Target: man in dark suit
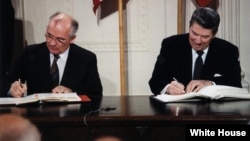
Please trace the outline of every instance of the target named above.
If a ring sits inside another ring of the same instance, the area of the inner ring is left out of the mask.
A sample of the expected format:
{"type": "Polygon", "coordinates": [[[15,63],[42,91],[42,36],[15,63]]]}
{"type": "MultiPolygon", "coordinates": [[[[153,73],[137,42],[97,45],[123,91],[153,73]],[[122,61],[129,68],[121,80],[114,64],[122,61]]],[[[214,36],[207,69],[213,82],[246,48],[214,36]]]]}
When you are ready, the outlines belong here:
{"type": "Polygon", "coordinates": [[[98,96],[102,95],[102,90],[101,79],[100,81],[97,65],[97,59],[95,54],[72,43],[76,37],[75,33],[77,32],[78,26],[78,22],[70,16],[64,13],[58,12],[50,16],[50,20],[45,34],[46,42],[25,47],[23,53],[10,73],[9,73],[6,90],[7,95],[10,95],[14,97],[21,97],[27,90],[27,94],[42,93],[46,93],[50,92],[55,93],[63,93],[76,92],[79,94],[98,95],[98,96]],[[56,63],[53,64],[53,59],[58,58],[56,63]],[[51,66],[55,67],[54,71],[50,70],[51,66]],[[51,85],[56,82],[55,86],[51,85]]]}
{"type": "Polygon", "coordinates": [[[15,17],[15,13],[11,0],[4,0],[6,1],[1,1],[0,4],[1,8],[0,9],[0,22],[0,31],[1,29],[0,36],[0,93],[1,91],[0,96],[3,95],[3,82],[5,82],[6,76],[8,73],[11,67],[12,63],[12,59],[14,47],[14,35],[15,17]]]}
{"type": "Polygon", "coordinates": [[[240,62],[238,61],[239,55],[238,48],[234,45],[224,40],[215,37],[217,32],[220,21],[220,17],[218,13],[214,10],[210,8],[197,8],[194,12],[192,16],[190,21],[189,32],[188,34],[177,35],[166,38],[162,41],[162,47],[157,59],[153,72],[151,79],[149,80],[149,84],[152,92],[156,95],[165,93],[168,94],[182,94],[193,91],[196,92],[205,86],[212,85],[226,85],[238,87],[242,87],[241,84],[241,71],[240,62]],[[197,76],[195,70],[196,58],[199,58],[197,53],[201,52],[201,61],[198,61],[201,63],[200,72],[197,76]]]}

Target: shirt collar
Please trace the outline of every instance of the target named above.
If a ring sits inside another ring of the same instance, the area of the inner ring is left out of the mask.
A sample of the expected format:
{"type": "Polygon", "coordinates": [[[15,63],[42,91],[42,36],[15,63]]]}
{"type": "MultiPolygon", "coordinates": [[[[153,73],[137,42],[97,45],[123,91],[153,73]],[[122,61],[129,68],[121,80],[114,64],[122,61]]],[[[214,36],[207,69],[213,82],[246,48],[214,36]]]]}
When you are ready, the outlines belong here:
{"type": "MultiPolygon", "coordinates": [[[[69,50],[70,47],[68,47],[63,53],[59,54],[61,60],[66,61],[68,56],[69,50]]],[[[50,57],[53,58],[55,56],[51,53],[50,52],[50,57]]]]}
{"type": "MultiPolygon", "coordinates": [[[[206,55],[208,51],[208,48],[210,47],[208,47],[202,51],[205,53],[202,53],[206,55]]],[[[196,52],[192,47],[192,54],[196,54],[196,52]]]]}

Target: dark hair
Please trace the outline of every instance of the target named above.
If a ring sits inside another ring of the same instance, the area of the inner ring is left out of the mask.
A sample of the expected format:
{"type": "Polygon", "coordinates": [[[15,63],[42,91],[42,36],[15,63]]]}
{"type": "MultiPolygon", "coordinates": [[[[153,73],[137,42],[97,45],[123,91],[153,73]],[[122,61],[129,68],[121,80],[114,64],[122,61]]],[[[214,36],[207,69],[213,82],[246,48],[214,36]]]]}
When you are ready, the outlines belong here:
{"type": "Polygon", "coordinates": [[[201,7],[197,8],[193,13],[190,21],[190,26],[194,24],[192,23],[196,23],[198,24],[204,28],[209,29],[211,29],[214,36],[217,33],[220,21],[220,17],[216,10],[213,9],[208,7],[201,7]]]}

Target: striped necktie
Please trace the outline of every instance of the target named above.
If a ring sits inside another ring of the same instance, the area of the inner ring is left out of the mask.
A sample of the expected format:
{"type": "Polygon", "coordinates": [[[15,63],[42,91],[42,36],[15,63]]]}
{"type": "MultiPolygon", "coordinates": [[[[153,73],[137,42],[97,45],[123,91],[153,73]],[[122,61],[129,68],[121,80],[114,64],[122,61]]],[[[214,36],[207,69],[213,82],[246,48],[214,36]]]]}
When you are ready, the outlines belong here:
{"type": "Polygon", "coordinates": [[[61,57],[58,55],[54,55],[54,59],[51,67],[50,72],[52,83],[52,89],[58,85],[59,83],[59,70],[57,64],[57,60],[61,57]]]}

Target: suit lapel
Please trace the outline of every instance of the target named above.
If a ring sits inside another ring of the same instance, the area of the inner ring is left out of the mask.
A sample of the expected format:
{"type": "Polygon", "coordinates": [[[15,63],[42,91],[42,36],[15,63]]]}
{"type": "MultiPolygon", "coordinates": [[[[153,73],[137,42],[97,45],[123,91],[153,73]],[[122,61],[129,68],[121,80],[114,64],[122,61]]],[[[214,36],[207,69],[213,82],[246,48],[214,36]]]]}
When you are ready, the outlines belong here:
{"type": "Polygon", "coordinates": [[[208,50],[208,51],[204,65],[204,68],[202,74],[202,78],[206,78],[207,79],[212,77],[214,73],[215,69],[214,71],[216,64],[217,61],[219,61],[215,59],[217,58],[216,56],[217,52],[215,47],[211,44],[210,45],[210,46],[208,50]]]}
{"type": "Polygon", "coordinates": [[[75,52],[74,49],[74,45],[71,44],[69,50],[68,56],[65,67],[61,82],[62,85],[72,80],[69,79],[73,78],[75,77],[71,77],[71,75],[75,75],[77,73],[75,72],[77,69],[77,62],[76,64],[77,60],[77,59],[73,57],[75,56],[74,53],[75,52]],[[72,69],[73,68],[75,69],[72,69]]]}
{"type": "Polygon", "coordinates": [[[184,75],[188,77],[185,79],[190,80],[192,79],[192,47],[189,45],[187,45],[187,51],[185,52],[187,52],[185,57],[183,58],[189,58],[187,59],[186,59],[184,64],[185,66],[184,67],[186,70],[185,69],[186,75],[184,75]]]}

